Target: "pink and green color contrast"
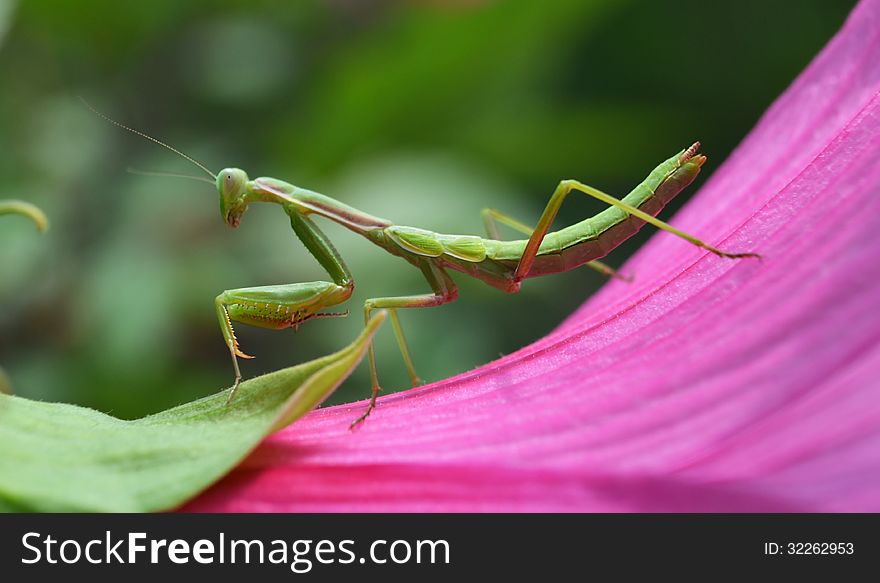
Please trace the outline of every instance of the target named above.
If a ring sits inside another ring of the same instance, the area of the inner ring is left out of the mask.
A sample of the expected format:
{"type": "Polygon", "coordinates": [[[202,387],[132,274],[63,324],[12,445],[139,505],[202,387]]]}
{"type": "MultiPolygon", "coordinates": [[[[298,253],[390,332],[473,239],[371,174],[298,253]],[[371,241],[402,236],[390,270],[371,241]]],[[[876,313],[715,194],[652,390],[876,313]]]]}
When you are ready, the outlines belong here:
{"type": "Polygon", "coordinates": [[[671,223],[724,248],[757,250],[763,261],[730,261],[719,258],[666,233],[658,233],[622,270],[637,275],[632,283],[612,280],[548,336],[515,353],[458,377],[382,398],[376,412],[358,432],[347,429],[363,403],[321,409],[264,441],[239,467],[182,509],[193,511],[523,511],[630,512],[696,511],[819,512],[880,511],[880,130],[880,0],[862,0],[838,34],[762,118],[753,131],[671,223]]]}

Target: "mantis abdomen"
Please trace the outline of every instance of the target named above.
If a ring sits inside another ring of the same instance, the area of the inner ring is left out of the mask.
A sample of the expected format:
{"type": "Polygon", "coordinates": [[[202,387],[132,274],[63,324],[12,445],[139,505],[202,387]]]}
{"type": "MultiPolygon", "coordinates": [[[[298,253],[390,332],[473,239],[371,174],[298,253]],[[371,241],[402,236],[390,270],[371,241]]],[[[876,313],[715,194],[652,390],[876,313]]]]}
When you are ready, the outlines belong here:
{"type": "MultiPolygon", "coordinates": [[[[390,225],[373,234],[373,239],[382,239],[381,243],[386,249],[415,263],[418,257],[429,257],[452,269],[478,278],[504,291],[515,292],[518,288],[513,272],[525,251],[528,240],[502,241],[467,235],[442,234],[418,228],[390,225]]],[[[620,208],[612,206],[594,216],[560,230],[546,234],[541,243],[527,277],[565,272],[605,256],[639,230],[647,222],[620,208]]],[[[658,214],[672,199],[695,179],[705,158],[694,154],[688,148],[662,163],[640,184],[621,201],[651,216],[658,214]]],[[[557,190],[563,197],[570,189],[585,186],[573,181],[563,181],[557,190]]]]}

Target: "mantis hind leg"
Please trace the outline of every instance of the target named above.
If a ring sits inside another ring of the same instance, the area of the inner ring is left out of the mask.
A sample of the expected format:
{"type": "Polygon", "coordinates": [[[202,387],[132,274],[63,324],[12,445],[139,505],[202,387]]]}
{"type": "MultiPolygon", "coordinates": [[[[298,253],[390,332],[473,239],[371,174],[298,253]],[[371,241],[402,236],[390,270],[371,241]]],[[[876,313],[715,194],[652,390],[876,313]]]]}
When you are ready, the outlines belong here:
{"type": "Polygon", "coordinates": [[[559,184],[550,199],[534,231],[528,241],[515,271],[514,278],[520,280],[527,277],[541,244],[566,196],[573,190],[581,192],[626,212],[660,229],[671,233],[695,245],[722,257],[734,258],[753,257],[761,257],[755,253],[729,253],[721,250],[660,220],[641,210],[609,195],[597,189],[574,180],[563,180],[559,184]]]}
{"type": "MultiPolygon", "coordinates": [[[[533,236],[534,229],[504,213],[495,209],[489,208],[484,208],[481,212],[481,214],[487,234],[490,239],[500,240],[500,235],[497,227],[497,223],[503,224],[527,236],[533,236]]],[[[632,276],[623,275],[613,268],[603,262],[594,260],[587,263],[586,266],[609,278],[615,278],[630,282],[633,280],[632,276]]]]}
{"type": "MultiPolygon", "coordinates": [[[[439,306],[454,301],[457,297],[457,287],[449,275],[432,261],[424,260],[420,266],[434,293],[408,296],[373,298],[366,300],[364,304],[364,312],[365,322],[369,322],[372,311],[383,308],[388,309],[390,314],[395,335],[411,379],[414,385],[419,383],[399,321],[397,313],[397,308],[418,308],[439,306]]],[[[371,378],[371,397],[367,408],[364,413],[352,422],[350,427],[353,428],[366,419],[375,407],[378,394],[381,389],[378,380],[374,347],[371,343],[368,354],[371,378]]]]}

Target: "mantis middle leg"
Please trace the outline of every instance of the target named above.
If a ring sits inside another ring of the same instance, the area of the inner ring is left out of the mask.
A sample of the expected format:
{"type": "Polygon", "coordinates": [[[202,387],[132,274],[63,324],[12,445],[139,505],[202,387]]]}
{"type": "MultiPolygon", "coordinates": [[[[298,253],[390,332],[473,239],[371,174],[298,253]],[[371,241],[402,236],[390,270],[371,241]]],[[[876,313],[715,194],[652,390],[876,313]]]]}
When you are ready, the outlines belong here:
{"type": "Polygon", "coordinates": [[[514,278],[518,280],[524,279],[528,274],[533,264],[541,243],[549,230],[564,199],[572,190],[576,190],[622,210],[656,227],[676,235],[697,246],[705,249],[719,256],[731,258],[752,257],[760,257],[754,253],[729,253],[722,251],[711,245],[672,226],[637,208],[611,196],[595,188],[570,179],[560,182],[550,199],[542,214],[537,226],[529,239],[515,271],[514,278]]]}
{"type": "MultiPolygon", "coordinates": [[[[382,308],[388,308],[392,321],[394,332],[413,384],[418,384],[418,378],[413,367],[408,348],[397,315],[397,308],[418,308],[439,306],[454,301],[457,297],[457,287],[449,275],[440,267],[430,260],[423,260],[419,266],[432,289],[433,294],[377,298],[372,298],[365,301],[364,306],[365,323],[369,321],[372,311],[382,308]]],[[[365,419],[375,407],[376,401],[380,388],[378,381],[374,347],[371,343],[368,354],[371,378],[371,397],[367,410],[351,424],[352,429],[365,419]]]]}

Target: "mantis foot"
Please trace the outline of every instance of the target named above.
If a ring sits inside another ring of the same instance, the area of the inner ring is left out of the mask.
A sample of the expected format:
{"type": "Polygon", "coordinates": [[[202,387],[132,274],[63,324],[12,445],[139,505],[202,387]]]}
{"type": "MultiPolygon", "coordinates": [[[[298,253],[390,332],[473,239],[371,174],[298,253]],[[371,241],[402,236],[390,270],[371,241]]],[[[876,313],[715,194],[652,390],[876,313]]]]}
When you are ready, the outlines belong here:
{"type": "Polygon", "coordinates": [[[378,394],[382,389],[378,386],[374,386],[372,389],[372,395],[369,403],[366,410],[356,419],[350,424],[349,429],[353,430],[363,422],[369,416],[372,411],[376,406],[376,401],[378,394]]]}
{"type": "Polygon", "coordinates": [[[756,258],[762,260],[763,258],[760,254],[751,252],[739,253],[729,253],[721,251],[717,251],[716,254],[722,257],[730,258],[734,259],[743,258],[756,258]]]}
{"type": "Polygon", "coordinates": [[[241,383],[241,376],[237,376],[231,389],[228,395],[225,404],[226,408],[229,406],[238,388],[241,383]]]}

